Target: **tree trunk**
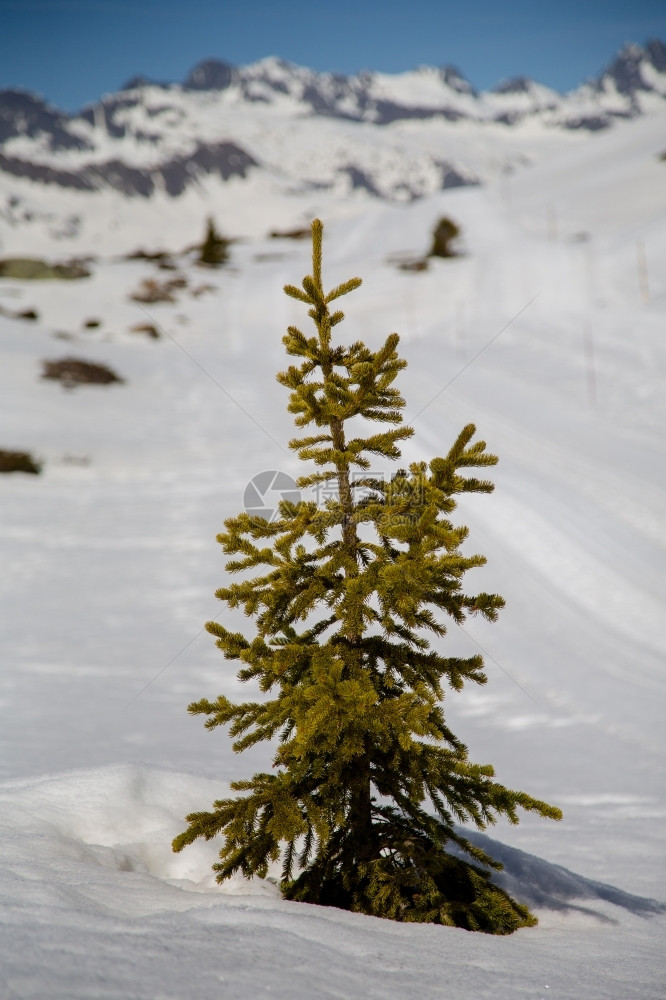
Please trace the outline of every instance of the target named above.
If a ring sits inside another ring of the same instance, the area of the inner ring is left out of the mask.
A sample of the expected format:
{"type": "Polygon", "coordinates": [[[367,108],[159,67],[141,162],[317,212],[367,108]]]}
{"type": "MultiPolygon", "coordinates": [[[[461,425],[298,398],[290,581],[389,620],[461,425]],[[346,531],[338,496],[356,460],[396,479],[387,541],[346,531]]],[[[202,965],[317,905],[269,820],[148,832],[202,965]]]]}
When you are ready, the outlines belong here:
{"type": "MultiPolygon", "coordinates": [[[[356,863],[366,860],[371,856],[373,843],[371,796],[370,759],[366,740],[366,752],[354,760],[349,819],[352,836],[352,849],[356,863]]],[[[337,474],[340,503],[343,511],[342,538],[343,545],[351,559],[353,566],[357,567],[357,547],[358,539],[354,515],[354,501],[350,479],[348,463],[338,465],[337,474]]],[[[334,448],[342,453],[345,449],[345,439],[342,421],[335,417],[330,424],[334,448]]],[[[360,607],[354,623],[347,631],[347,638],[352,648],[360,645],[363,623],[360,607]]],[[[355,575],[355,569],[347,569],[346,576],[355,575]]]]}
{"type": "Polygon", "coordinates": [[[373,848],[373,835],[371,801],[370,756],[367,752],[361,757],[357,758],[354,762],[354,779],[351,791],[351,801],[349,817],[349,823],[352,836],[352,849],[355,863],[366,861],[371,857],[373,848]]]}

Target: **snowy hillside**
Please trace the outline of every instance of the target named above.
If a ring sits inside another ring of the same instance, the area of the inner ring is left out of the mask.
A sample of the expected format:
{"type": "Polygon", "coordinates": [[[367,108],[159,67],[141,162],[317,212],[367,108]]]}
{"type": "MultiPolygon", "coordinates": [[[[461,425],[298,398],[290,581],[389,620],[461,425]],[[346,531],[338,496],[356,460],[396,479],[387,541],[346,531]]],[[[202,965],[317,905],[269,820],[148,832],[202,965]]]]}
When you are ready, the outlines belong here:
{"type": "Polygon", "coordinates": [[[474,183],[514,164],[512,158],[475,166],[454,141],[415,152],[405,140],[405,125],[427,122],[436,134],[441,123],[457,124],[453,137],[471,123],[490,126],[482,132],[491,144],[498,127],[552,133],[604,130],[618,121],[662,112],[666,101],[666,46],[656,39],[642,46],[628,44],[597,78],[564,95],[523,77],[501,82],[493,91],[479,93],[454,67],[422,67],[401,74],[366,72],[350,77],[319,73],[272,57],[238,69],[212,59],[200,63],[181,84],[161,84],[137,77],[116,92],[70,116],[35,95],[17,90],[0,91],[0,176],[28,179],[46,187],[52,199],[59,190],[83,193],[112,190],[139,200],[161,193],[173,198],[211,178],[234,182],[256,173],[265,184],[292,192],[359,190],[403,202],[444,189],[474,183]],[[310,135],[305,156],[301,139],[305,128],[310,135]]]}
{"type": "MultiPolygon", "coordinates": [[[[2,593],[0,773],[0,983],[10,1000],[248,998],[263,995],[285,998],[656,1000],[663,996],[665,642],[662,588],[666,542],[663,384],[666,361],[666,113],[653,108],[603,130],[552,128],[539,116],[506,122],[408,118],[380,128],[370,121],[235,107],[226,90],[135,87],[123,137],[84,120],[75,126],[94,149],[42,147],[42,163],[69,172],[124,151],[139,170],[138,131],[161,95],[168,104],[158,145],[173,158],[191,142],[233,142],[258,164],[227,178],[205,171],[176,198],[164,187],[143,198],[0,173],[0,257],[88,258],[89,278],[42,281],[0,277],[0,449],[25,449],[44,464],[41,475],[0,475],[2,593]],[[476,761],[494,763],[500,781],[563,807],[562,824],[530,819],[490,829],[513,893],[535,907],[540,926],[499,940],[443,927],[405,925],[282,901],[272,881],[214,885],[215,844],[198,844],[174,856],[168,846],[192,809],[207,809],[233,779],[270,767],[270,752],[260,747],[234,758],[224,732],[207,733],[185,710],[194,698],[246,694],[202,625],[225,610],[212,595],[227,577],[216,537],[224,518],[241,510],[246,483],[263,470],[299,471],[286,443],[294,431],[275,372],[285,366],[281,338],[288,323],[306,324],[304,312],[280,290],[309,271],[308,242],[268,234],[303,226],[316,214],[326,221],[325,278],[330,285],[359,273],[364,284],[347,302],[340,338],[375,344],[396,329],[409,365],[399,383],[416,433],[404,449],[405,462],[442,453],[469,420],[500,458],[494,494],[461,503],[459,521],[470,526],[468,549],[488,556],[477,585],[505,596],[507,608],[494,626],[472,619],[445,639],[447,649],[486,655],[488,686],[446,696],[447,718],[476,761]],[[41,377],[43,363],[69,356],[110,366],[124,381],[71,388],[41,377]],[[201,239],[207,214],[232,238],[230,263],[217,271],[199,267],[188,247],[201,239]],[[428,250],[433,226],[443,214],[461,226],[460,256],[405,270],[428,250]],[[480,184],[444,187],[442,162],[480,184]],[[377,193],[341,174],[344,163],[370,175],[377,193]],[[138,248],[171,251],[171,261],[126,258],[138,248]],[[137,302],[136,293],[169,285],[164,301],[137,302]],[[216,128],[215,103],[227,99],[225,138],[216,128]],[[398,196],[406,177],[413,193],[398,196]]],[[[38,135],[7,139],[4,155],[37,157],[38,135]]],[[[394,100],[388,82],[375,78],[372,92],[394,100]]],[[[451,79],[461,102],[477,98],[451,79]]],[[[523,100],[517,84],[505,99],[523,100]]]]}

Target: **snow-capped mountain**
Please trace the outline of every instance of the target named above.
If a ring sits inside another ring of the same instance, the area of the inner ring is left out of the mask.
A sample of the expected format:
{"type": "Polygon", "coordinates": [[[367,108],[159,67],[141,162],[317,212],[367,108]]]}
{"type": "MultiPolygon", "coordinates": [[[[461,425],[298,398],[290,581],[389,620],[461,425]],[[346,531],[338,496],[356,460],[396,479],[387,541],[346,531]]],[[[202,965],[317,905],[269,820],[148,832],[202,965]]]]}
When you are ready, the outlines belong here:
{"type": "Polygon", "coordinates": [[[146,198],[161,191],[174,198],[209,175],[227,181],[261,171],[286,190],[332,189],[346,193],[354,189],[395,200],[408,200],[446,188],[478,183],[484,174],[451,143],[447,156],[434,149],[414,151],[405,139],[410,124],[425,122],[436,125],[476,123],[492,126],[533,126],[558,132],[603,130],[617,119],[649,114],[666,106],[666,45],[654,39],[643,46],[627,45],[600,76],[565,95],[522,77],[502,82],[490,92],[479,92],[453,67],[425,67],[399,74],[365,72],[350,76],[321,73],[271,57],[241,68],[210,59],[197,65],[182,83],[158,83],[136,76],[120,90],[70,116],[27,91],[0,91],[0,174],[82,193],[110,189],[128,196],[146,198]],[[340,124],[339,130],[320,129],[305,156],[295,137],[315,121],[340,124]]]}

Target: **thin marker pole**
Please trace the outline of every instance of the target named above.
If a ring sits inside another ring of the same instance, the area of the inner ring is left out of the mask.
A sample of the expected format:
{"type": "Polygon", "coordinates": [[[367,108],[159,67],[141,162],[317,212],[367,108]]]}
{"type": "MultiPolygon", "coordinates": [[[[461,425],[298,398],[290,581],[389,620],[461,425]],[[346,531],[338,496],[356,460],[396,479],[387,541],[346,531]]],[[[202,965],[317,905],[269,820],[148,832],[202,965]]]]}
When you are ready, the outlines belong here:
{"type": "Polygon", "coordinates": [[[596,407],[597,399],[595,364],[593,336],[588,324],[584,331],[584,347],[586,374],[587,399],[590,406],[596,407]]]}
{"type": "Polygon", "coordinates": [[[649,303],[649,291],[647,265],[645,247],[644,241],[640,238],[636,243],[638,281],[641,295],[641,299],[644,304],[649,303]]]}
{"type": "Polygon", "coordinates": [[[507,207],[511,207],[511,191],[510,180],[512,171],[511,171],[510,167],[504,167],[501,172],[500,177],[500,188],[503,201],[507,207]]]}
{"type": "Polygon", "coordinates": [[[557,239],[557,218],[555,208],[552,206],[548,206],[547,210],[548,232],[549,241],[555,242],[557,239]]]}
{"type": "Polygon", "coordinates": [[[456,355],[459,359],[464,360],[466,354],[465,349],[465,327],[464,304],[461,300],[456,302],[455,317],[455,327],[456,355]]]}

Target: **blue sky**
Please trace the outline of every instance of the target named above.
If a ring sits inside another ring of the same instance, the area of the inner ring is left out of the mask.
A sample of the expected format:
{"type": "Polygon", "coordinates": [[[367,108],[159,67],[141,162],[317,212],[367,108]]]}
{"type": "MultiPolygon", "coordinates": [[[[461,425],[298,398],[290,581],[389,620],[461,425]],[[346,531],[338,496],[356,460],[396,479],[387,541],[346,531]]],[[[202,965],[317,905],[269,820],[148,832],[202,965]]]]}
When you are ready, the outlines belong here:
{"type": "Polygon", "coordinates": [[[626,41],[644,42],[648,37],[666,38],[666,5],[663,0],[591,0],[516,0],[475,2],[438,0],[338,0],[334,3],[297,0],[240,0],[165,0],[133,3],[111,0],[0,0],[0,87],[18,86],[37,91],[59,106],[73,110],[115,89],[136,73],[164,81],[180,81],[195,63],[212,56],[241,66],[271,54],[320,70],[352,73],[365,68],[397,73],[420,65],[456,65],[478,89],[489,88],[507,76],[526,75],[559,90],[567,90],[598,72],[626,41]]]}

